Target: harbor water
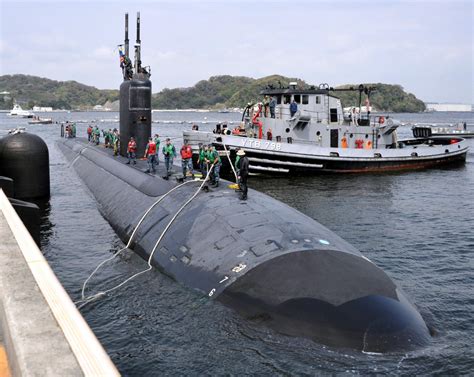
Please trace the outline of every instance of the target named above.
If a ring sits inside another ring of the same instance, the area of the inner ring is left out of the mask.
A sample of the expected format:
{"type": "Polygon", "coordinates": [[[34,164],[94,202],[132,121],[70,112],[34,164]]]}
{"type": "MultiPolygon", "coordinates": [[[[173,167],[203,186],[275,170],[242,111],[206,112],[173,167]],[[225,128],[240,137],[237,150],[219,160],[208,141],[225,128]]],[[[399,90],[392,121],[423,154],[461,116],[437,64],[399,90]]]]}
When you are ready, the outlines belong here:
{"type": "MultiPolygon", "coordinates": [[[[430,346],[406,353],[368,354],[348,349],[331,348],[306,339],[287,337],[268,329],[257,322],[244,319],[231,310],[181,285],[155,269],[134,279],[122,288],[82,308],[81,312],[122,374],[126,376],[177,375],[302,375],[365,374],[448,375],[471,374],[474,369],[474,320],[474,274],[474,139],[470,139],[467,160],[465,166],[400,173],[360,175],[331,175],[304,177],[286,177],[250,176],[249,186],[286,203],[318,221],[351,243],[386,272],[416,304],[434,334],[430,346]]],[[[74,301],[80,299],[82,284],[96,266],[124,246],[105,219],[100,215],[97,204],[56,146],[60,133],[60,124],[29,126],[26,119],[16,119],[1,113],[0,118],[0,136],[4,136],[8,129],[21,126],[42,137],[48,145],[50,154],[51,198],[43,207],[41,243],[44,255],[74,301]]],[[[181,133],[196,122],[202,130],[209,130],[219,121],[238,122],[241,114],[204,112],[154,112],[153,133],[172,138],[178,148],[181,143],[181,133]]],[[[146,262],[131,252],[110,262],[90,283],[92,293],[114,285],[147,267],[146,262]]],[[[109,112],[45,113],[56,122],[77,121],[77,136],[85,136],[87,125],[93,121],[102,129],[118,127],[118,113],[109,112]]],[[[402,122],[474,123],[474,113],[392,114],[402,122]]],[[[400,127],[399,137],[411,137],[410,127],[400,127]]]]}

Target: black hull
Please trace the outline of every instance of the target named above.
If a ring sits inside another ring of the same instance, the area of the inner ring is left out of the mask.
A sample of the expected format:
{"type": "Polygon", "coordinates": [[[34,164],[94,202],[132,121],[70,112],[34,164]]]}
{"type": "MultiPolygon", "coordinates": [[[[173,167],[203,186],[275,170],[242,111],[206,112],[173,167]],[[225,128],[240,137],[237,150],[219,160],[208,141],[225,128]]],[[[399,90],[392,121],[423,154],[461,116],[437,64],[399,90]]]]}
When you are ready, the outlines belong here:
{"type": "MultiPolygon", "coordinates": [[[[163,238],[151,260],[151,264],[182,284],[195,290],[212,299],[216,299],[237,310],[247,318],[265,318],[268,325],[285,334],[310,338],[329,345],[355,348],[375,352],[385,352],[409,349],[427,344],[430,338],[428,329],[420,315],[386,274],[345,241],[317,222],[295,210],[267,196],[251,190],[247,202],[240,202],[235,193],[222,182],[220,188],[207,193],[201,192],[182,213],[163,238]]],[[[103,151],[78,141],[68,140],[59,143],[60,148],[97,201],[101,212],[124,242],[128,241],[135,226],[145,211],[161,196],[168,192],[176,183],[151,176],[124,164],[124,159],[110,157],[103,151]]],[[[200,183],[193,182],[175,191],[153,209],[138,230],[131,249],[147,260],[156,242],[178,209],[195,193],[200,183]]]]}
{"type": "MultiPolygon", "coordinates": [[[[348,174],[373,173],[396,172],[413,171],[434,168],[454,167],[463,165],[466,161],[467,151],[456,154],[449,154],[428,158],[391,160],[374,158],[372,161],[351,159],[335,158],[331,159],[323,158],[309,158],[289,156],[281,156],[269,154],[257,153],[247,150],[246,153],[251,161],[250,166],[253,173],[279,174],[302,175],[335,174],[343,173],[348,174]]],[[[221,157],[223,166],[222,167],[223,173],[230,177],[233,174],[228,161],[225,157],[221,157]]],[[[235,162],[235,152],[230,152],[231,160],[235,162]]],[[[197,154],[193,157],[197,162],[197,154]]]]}

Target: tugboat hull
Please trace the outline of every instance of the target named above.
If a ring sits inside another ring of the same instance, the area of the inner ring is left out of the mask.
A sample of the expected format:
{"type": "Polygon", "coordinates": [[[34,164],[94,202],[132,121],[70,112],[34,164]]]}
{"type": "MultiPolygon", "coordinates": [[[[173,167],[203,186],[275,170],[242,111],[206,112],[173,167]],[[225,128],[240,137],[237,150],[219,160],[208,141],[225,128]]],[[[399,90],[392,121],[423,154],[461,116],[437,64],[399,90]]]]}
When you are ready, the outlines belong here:
{"type": "Polygon", "coordinates": [[[468,148],[465,140],[459,138],[435,137],[424,139],[416,139],[402,140],[398,142],[399,148],[369,149],[322,148],[314,144],[304,143],[281,143],[270,141],[236,136],[218,135],[211,133],[192,131],[185,131],[183,137],[191,143],[196,161],[199,150],[199,144],[212,144],[219,148],[223,157],[224,170],[229,167],[225,154],[225,150],[229,150],[232,161],[236,150],[243,149],[249,158],[251,171],[255,173],[284,174],[313,174],[336,173],[371,173],[416,170],[451,165],[461,164],[465,162],[468,148]]]}

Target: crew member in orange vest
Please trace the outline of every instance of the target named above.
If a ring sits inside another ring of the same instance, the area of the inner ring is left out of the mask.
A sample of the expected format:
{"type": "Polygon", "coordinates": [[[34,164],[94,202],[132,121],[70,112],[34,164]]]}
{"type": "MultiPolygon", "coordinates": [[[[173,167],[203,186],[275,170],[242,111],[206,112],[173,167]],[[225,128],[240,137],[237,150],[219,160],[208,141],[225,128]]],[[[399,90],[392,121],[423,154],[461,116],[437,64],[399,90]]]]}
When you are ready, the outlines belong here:
{"type": "Polygon", "coordinates": [[[144,171],[147,173],[154,172],[156,172],[155,167],[156,159],[156,144],[153,139],[153,138],[150,137],[147,145],[146,146],[145,153],[144,157],[147,158],[148,170],[144,171]]]}
{"type": "Polygon", "coordinates": [[[136,162],[136,153],[137,145],[135,140],[134,137],[131,137],[129,143],[128,141],[127,150],[128,162],[125,164],[130,164],[131,160],[133,160],[133,163],[135,166],[136,162]]]}
{"type": "Polygon", "coordinates": [[[186,175],[188,168],[192,175],[192,178],[194,178],[194,174],[192,158],[192,149],[187,140],[184,140],[184,143],[180,151],[181,156],[182,160],[182,165],[183,179],[186,179],[186,175]]]}

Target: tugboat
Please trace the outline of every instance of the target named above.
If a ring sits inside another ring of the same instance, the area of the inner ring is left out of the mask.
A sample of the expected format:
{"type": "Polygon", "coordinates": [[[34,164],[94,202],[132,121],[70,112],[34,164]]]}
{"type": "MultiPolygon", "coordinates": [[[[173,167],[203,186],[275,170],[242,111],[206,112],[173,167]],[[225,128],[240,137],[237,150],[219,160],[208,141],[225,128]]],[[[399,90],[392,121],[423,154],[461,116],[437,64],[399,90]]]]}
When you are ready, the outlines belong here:
{"type": "Polygon", "coordinates": [[[360,85],[355,88],[335,89],[326,84],[322,84],[317,88],[299,89],[296,82],[291,82],[288,88],[277,89],[270,87],[260,93],[268,99],[265,104],[250,104],[245,108],[240,125],[232,130],[218,126],[213,132],[185,131],[182,136],[193,146],[194,157],[198,155],[199,144],[213,144],[225,154],[227,149],[233,156],[238,149],[243,149],[249,158],[251,170],[255,173],[261,172],[290,174],[313,173],[356,173],[398,171],[420,169],[455,163],[465,163],[468,146],[462,137],[442,137],[433,135],[398,141],[397,129],[401,123],[388,116],[378,115],[371,115],[370,94],[377,88],[360,85]],[[352,108],[352,112],[344,113],[340,99],[333,94],[338,91],[359,91],[359,106],[352,108]],[[366,96],[366,106],[362,107],[362,95],[366,96]],[[290,113],[290,104],[294,111],[290,113]]]}

